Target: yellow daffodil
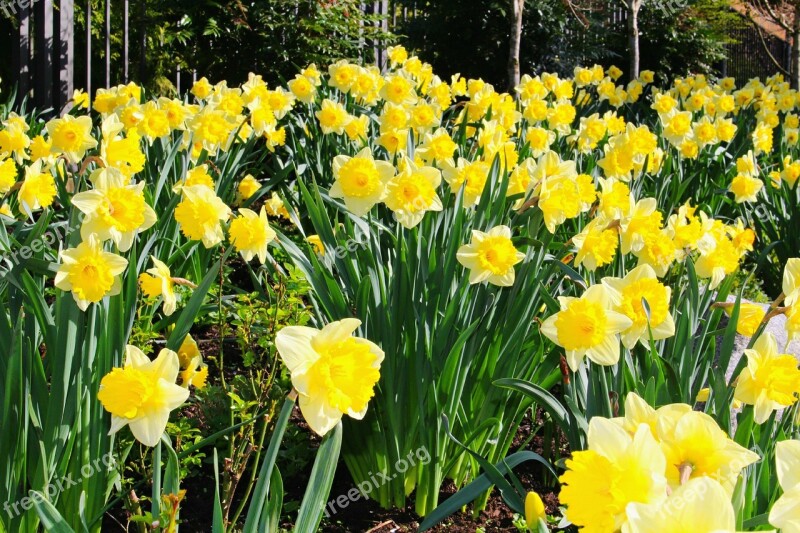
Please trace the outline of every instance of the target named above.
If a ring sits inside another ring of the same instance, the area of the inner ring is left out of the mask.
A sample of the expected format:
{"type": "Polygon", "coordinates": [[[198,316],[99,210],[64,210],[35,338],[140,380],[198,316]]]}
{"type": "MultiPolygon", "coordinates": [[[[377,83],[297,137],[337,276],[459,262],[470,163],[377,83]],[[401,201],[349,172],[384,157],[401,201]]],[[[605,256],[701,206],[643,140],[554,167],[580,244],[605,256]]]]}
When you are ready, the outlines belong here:
{"type": "Polygon", "coordinates": [[[552,341],[565,349],[568,364],[573,371],[577,371],[585,357],[600,365],[614,365],[620,358],[619,333],[631,327],[633,323],[630,318],[612,309],[613,299],[607,288],[598,284],[588,288],[580,298],[570,297],[559,297],[561,310],[544,321],[540,331],[552,341]]]}
{"type": "Polygon", "coordinates": [[[183,235],[192,240],[201,240],[206,248],[210,248],[222,242],[224,235],[220,222],[225,222],[230,218],[231,210],[212,190],[205,186],[197,185],[188,187],[183,187],[182,191],[184,198],[177,206],[174,213],[175,219],[179,223],[183,235]]]}
{"type": "Polygon", "coordinates": [[[715,420],[707,414],[689,409],[678,416],[660,419],[657,425],[658,436],[667,459],[666,475],[672,487],[677,487],[690,479],[702,477],[711,477],[719,481],[728,492],[732,493],[738,477],[742,470],[759,459],[758,455],[734,442],[717,424],[715,420]]]}
{"type": "Polygon", "coordinates": [[[319,122],[323,134],[335,134],[339,135],[343,134],[349,116],[345,108],[340,103],[325,99],[322,103],[319,110],[315,114],[319,122]]]}
{"type": "Polygon", "coordinates": [[[595,416],[589,423],[588,450],[573,452],[572,458],[566,461],[567,470],[560,478],[562,486],[559,496],[560,502],[567,507],[564,517],[587,533],[606,533],[620,530],[628,522],[627,509],[630,503],[658,504],[666,498],[666,481],[664,474],[666,463],[664,454],[647,426],[641,424],[633,436],[609,420],[595,416]]]}
{"type": "Polygon", "coordinates": [[[609,264],[614,259],[619,243],[619,236],[618,229],[610,224],[609,220],[602,216],[598,216],[588,223],[581,232],[572,239],[577,249],[575,260],[576,266],[582,265],[588,270],[593,272],[599,267],[609,264]]]}
{"type": "Polygon", "coordinates": [[[774,503],[769,515],[769,523],[778,528],[784,533],[800,533],[800,440],[787,440],[776,443],[776,469],[778,481],[783,491],[782,496],[774,503]]]}
{"type": "Polygon", "coordinates": [[[72,199],[73,205],[86,215],[81,226],[81,235],[84,240],[93,234],[101,241],[112,240],[118,247],[120,251],[126,251],[130,249],[137,235],[153,226],[157,219],[155,211],[146,203],[144,195],[144,182],[129,184],[127,179],[119,170],[112,168],[95,170],[90,177],[94,189],[76,194],[72,199]]]}
{"type": "Polygon", "coordinates": [[[365,416],[368,403],[374,394],[374,387],[380,377],[380,366],[384,358],[384,353],[377,345],[365,339],[353,337],[353,333],[362,323],[356,319],[344,319],[327,325],[321,330],[303,326],[287,326],[277,333],[275,343],[281,358],[291,374],[291,380],[299,395],[300,408],[309,427],[319,435],[325,435],[339,422],[344,414],[360,420],[365,416]]]}
{"type": "Polygon", "coordinates": [[[240,252],[244,260],[249,262],[257,255],[262,264],[266,262],[268,253],[268,244],[275,239],[276,233],[269,225],[265,208],[262,206],[259,214],[249,209],[242,208],[237,211],[239,215],[231,221],[229,232],[230,239],[236,250],[240,252]]]}
{"type": "Polygon", "coordinates": [[[744,368],[738,378],[734,397],[744,403],[755,407],[755,421],[760,424],[766,421],[774,410],[781,409],[793,405],[797,400],[797,396],[800,391],[800,372],[797,359],[791,355],[779,353],[777,343],[773,335],[768,332],[758,338],[752,348],[744,351],[748,361],[747,367],[744,368]]]}
{"type": "Polygon", "coordinates": [[[78,306],[85,311],[89,304],[98,302],[106,296],[112,296],[120,293],[121,285],[119,275],[123,273],[128,265],[128,261],[122,257],[112,253],[104,251],[101,244],[92,235],[89,238],[74,248],[67,249],[61,253],[61,263],[55,277],[55,286],[64,291],[71,291],[78,306]]]}
{"type": "MultiPolygon", "coordinates": [[[[736,327],[737,333],[746,337],[752,337],[755,333],[763,320],[766,313],[764,306],[758,304],[746,302],[740,302],[738,321],[736,327]]],[[[728,316],[732,315],[735,304],[733,303],[718,304],[728,316]]]]}
{"type": "Polygon", "coordinates": [[[759,179],[742,174],[740,174],[733,178],[730,187],[730,191],[734,194],[736,203],[753,202],[757,201],[757,196],[763,187],[763,182],[759,179]]]}
{"type": "Polygon", "coordinates": [[[736,533],[736,517],[729,495],[717,480],[704,477],[691,480],[677,488],[665,501],[653,504],[632,503],[627,506],[628,522],[622,527],[622,533],[736,533]]]}
{"type": "Polygon", "coordinates": [[[447,182],[453,193],[458,194],[463,186],[463,206],[467,208],[475,206],[479,202],[485,188],[491,166],[488,162],[479,160],[471,162],[461,158],[456,165],[452,159],[442,162],[443,177],[447,182]]]}
{"type": "Polygon", "coordinates": [[[0,194],[5,194],[15,185],[18,173],[16,165],[13,159],[4,159],[0,164],[0,194]]]}
{"type": "Polygon", "coordinates": [[[325,256],[325,247],[319,235],[311,235],[306,238],[306,241],[311,244],[316,253],[320,256],[325,256]]]}
{"type": "Polygon", "coordinates": [[[525,500],[525,519],[527,526],[530,531],[538,531],[538,526],[541,520],[546,524],[547,515],[544,503],[538,493],[532,491],[527,493],[525,500]]]}
{"type": "Polygon", "coordinates": [[[75,107],[81,109],[89,109],[90,105],[90,96],[84,91],[79,89],[75,89],[72,96],[72,100],[75,107]]]}
{"type": "Polygon", "coordinates": [[[189,334],[187,334],[177,352],[181,368],[188,368],[192,360],[196,357],[201,355],[199,349],[198,345],[194,338],[189,334]]]}
{"type": "Polygon", "coordinates": [[[457,260],[470,271],[469,283],[473,284],[485,281],[497,286],[506,287],[514,285],[515,271],[514,266],[522,261],[525,255],[514,247],[511,237],[512,233],[510,228],[506,226],[497,226],[486,232],[473,230],[470,244],[462,245],[457,252],[457,260]]]}
{"type": "Polygon", "coordinates": [[[330,196],[334,198],[343,198],[347,208],[358,216],[363,216],[371,210],[373,206],[384,199],[386,192],[386,185],[394,175],[395,171],[394,167],[388,162],[375,160],[369,147],[362,149],[355,157],[340,155],[335,157],[333,161],[333,172],[335,180],[330,190],[330,196]]]}
{"type": "Polygon", "coordinates": [[[25,214],[40,209],[49,207],[53,202],[57,193],[55,182],[53,175],[47,171],[43,171],[41,161],[37,161],[26,168],[25,173],[25,177],[19,190],[18,196],[20,213],[25,214]]]}
{"type": "Polygon", "coordinates": [[[91,135],[92,119],[87,116],[75,117],[71,115],[65,115],[61,118],[53,119],[45,125],[52,145],[52,152],[59,154],[63,154],[71,163],[76,164],[82,160],[86,152],[96,147],[98,143],[91,135]]]}
{"type": "Polygon", "coordinates": [[[149,269],[144,273],[139,276],[139,281],[142,291],[148,299],[163,298],[163,311],[166,316],[172,315],[176,309],[177,303],[177,298],[174,289],[174,284],[172,276],[168,266],[156,258],[151,256],[154,267],[149,269]]]}
{"type": "Polygon", "coordinates": [[[698,276],[702,278],[710,278],[710,283],[709,288],[713,290],[720,284],[727,275],[731,274],[737,270],[739,265],[740,255],[730,239],[724,236],[716,238],[710,236],[707,240],[708,247],[701,249],[701,254],[695,265],[698,276]]]}
{"type": "Polygon", "coordinates": [[[443,207],[441,201],[436,192],[441,182],[441,173],[437,168],[426,166],[417,166],[413,161],[406,159],[402,171],[386,183],[385,205],[392,210],[398,222],[406,228],[414,228],[422,219],[426,211],[441,211],[443,207]]]}
{"type": "Polygon", "coordinates": [[[181,386],[185,388],[192,386],[198,389],[203,389],[206,385],[208,377],[208,365],[202,361],[202,356],[196,356],[190,361],[185,370],[181,371],[181,386]]]}
{"type": "Polygon", "coordinates": [[[239,186],[236,189],[239,195],[242,200],[247,200],[253,196],[261,187],[261,183],[250,174],[248,174],[239,182],[239,186]]]}
{"type": "Polygon", "coordinates": [[[127,425],[136,439],[143,444],[151,447],[157,444],[166,428],[171,411],[181,406],[189,396],[189,390],[176,384],[179,368],[178,356],[174,351],[163,349],[155,360],[150,360],[139,348],[129,345],[126,348],[125,365],[121,368],[115,368],[101,380],[98,398],[104,407],[111,415],[111,429],[109,434],[115,433],[127,425]]]}
{"type": "Polygon", "coordinates": [[[785,296],[784,303],[788,306],[792,306],[800,300],[800,258],[790,258],[787,262],[784,269],[782,284],[782,291],[785,296]]]}
{"type": "Polygon", "coordinates": [[[615,278],[609,277],[603,278],[602,283],[609,289],[616,311],[626,316],[632,321],[632,325],[621,333],[622,342],[629,350],[638,342],[648,346],[651,334],[654,341],[664,339],[675,335],[675,324],[669,309],[671,293],[671,288],[664,285],[658,281],[655,270],[648,265],[640,265],[632,270],[623,278],[615,278]]]}
{"type": "Polygon", "coordinates": [[[201,100],[205,99],[210,95],[212,91],[212,87],[209,81],[206,77],[202,77],[194,83],[190,91],[197,99],[201,100]]]}

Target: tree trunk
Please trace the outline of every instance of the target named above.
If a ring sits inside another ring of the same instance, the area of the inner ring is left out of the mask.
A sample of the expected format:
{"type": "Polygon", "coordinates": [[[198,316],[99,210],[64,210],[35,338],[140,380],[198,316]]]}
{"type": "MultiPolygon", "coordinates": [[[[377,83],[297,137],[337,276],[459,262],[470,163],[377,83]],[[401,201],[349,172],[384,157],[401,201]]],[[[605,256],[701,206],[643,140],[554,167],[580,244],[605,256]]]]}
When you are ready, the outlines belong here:
{"type": "Polygon", "coordinates": [[[638,20],[638,13],[641,6],[641,0],[627,0],[628,16],[628,45],[630,57],[629,68],[629,74],[630,80],[637,79],[639,75],[640,61],[639,35],[638,20]]]}
{"type": "Polygon", "coordinates": [[[512,21],[508,67],[508,75],[509,91],[513,93],[514,89],[520,82],[520,46],[522,30],[522,23],[525,0],[511,0],[512,6],[512,21]]]}

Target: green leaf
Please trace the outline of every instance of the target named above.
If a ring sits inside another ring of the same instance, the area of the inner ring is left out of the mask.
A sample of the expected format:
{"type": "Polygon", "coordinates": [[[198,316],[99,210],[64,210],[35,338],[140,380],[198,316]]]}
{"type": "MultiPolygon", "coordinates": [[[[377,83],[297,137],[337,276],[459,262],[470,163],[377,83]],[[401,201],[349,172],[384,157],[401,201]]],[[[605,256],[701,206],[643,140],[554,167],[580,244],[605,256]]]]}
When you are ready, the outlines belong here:
{"type": "Polygon", "coordinates": [[[340,421],[334,429],[324,437],[317,454],[306,491],[300,508],[294,530],[299,533],[313,532],[318,530],[325,508],[325,504],[329,496],[339,459],[342,441],[342,425],[340,421]]]}
{"type": "Polygon", "coordinates": [[[32,491],[31,499],[33,500],[37,513],[40,518],[42,526],[47,533],[75,533],[73,529],[69,526],[62,516],[52,504],[46,500],[44,495],[40,492],[36,491],[32,491]]]}

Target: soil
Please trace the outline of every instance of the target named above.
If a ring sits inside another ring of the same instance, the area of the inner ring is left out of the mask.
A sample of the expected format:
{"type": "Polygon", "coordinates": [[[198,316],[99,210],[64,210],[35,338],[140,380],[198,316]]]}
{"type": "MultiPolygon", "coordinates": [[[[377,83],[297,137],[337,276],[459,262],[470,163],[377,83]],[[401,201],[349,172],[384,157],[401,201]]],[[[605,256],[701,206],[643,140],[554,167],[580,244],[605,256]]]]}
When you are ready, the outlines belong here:
{"type": "MultiPolygon", "coordinates": [[[[420,521],[413,509],[413,502],[403,509],[381,509],[374,500],[360,499],[340,509],[336,514],[324,519],[319,531],[327,533],[397,533],[418,531],[420,521]]],[[[474,516],[470,505],[465,512],[457,513],[429,531],[436,533],[472,533],[480,528],[487,533],[518,532],[513,523],[516,515],[503,501],[496,489],[490,497],[486,509],[474,516]]],[[[210,464],[204,464],[200,473],[183,481],[182,488],[186,490],[186,496],[181,506],[181,521],[180,528],[182,533],[206,533],[210,530],[214,484],[213,470],[210,464]]],[[[542,484],[543,475],[542,466],[528,461],[517,467],[514,472],[527,490],[534,490],[540,494],[546,506],[548,514],[558,514],[557,489],[542,484]]],[[[311,467],[310,462],[305,471],[284,481],[284,504],[301,501],[311,467]]],[[[127,512],[120,506],[108,513],[103,525],[103,532],[126,531],[127,512]]],[[[345,494],[356,485],[343,462],[339,465],[331,494],[345,494]]],[[[526,442],[534,426],[528,415],[521,425],[511,451],[517,451],[518,447],[526,442]]],[[[290,421],[307,434],[309,447],[316,448],[320,441],[309,431],[296,408],[290,421]]],[[[544,441],[541,436],[537,435],[524,448],[542,454],[544,441]]],[[[443,487],[439,501],[443,502],[457,491],[451,482],[443,487]]],[[[567,453],[563,435],[559,440],[559,448],[562,455],[567,453]]],[[[291,531],[292,523],[286,520],[281,526],[291,531]]],[[[537,425],[541,424],[541,412],[537,412],[537,425]]],[[[135,525],[130,524],[127,531],[136,531],[135,525]]],[[[194,414],[187,411],[186,416],[194,414]]]]}

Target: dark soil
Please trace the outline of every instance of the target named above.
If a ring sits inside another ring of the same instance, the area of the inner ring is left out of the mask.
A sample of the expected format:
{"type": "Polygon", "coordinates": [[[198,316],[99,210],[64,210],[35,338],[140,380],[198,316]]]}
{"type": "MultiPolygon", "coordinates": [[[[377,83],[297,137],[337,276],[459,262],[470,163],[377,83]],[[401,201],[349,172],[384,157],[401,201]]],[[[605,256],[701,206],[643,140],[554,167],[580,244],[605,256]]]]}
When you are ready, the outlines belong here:
{"type": "MultiPolygon", "coordinates": [[[[320,531],[328,533],[396,533],[417,531],[420,521],[411,503],[404,509],[382,509],[374,501],[362,498],[349,504],[323,520],[320,531]]],[[[183,481],[182,488],[186,490],[186,496],[181,507],[181,533],[205,533],[210,531],[214,493],[214,479],[212,466],[206,463],[199,474],[183,481]]],[[[429,531],[436,532],[473,533],[480,527],[486,532],[518,532],[513,524],[514,514],[495,489],[490,498],[487,507],[474,518],[471,506],[467,508],[467,512],[455,514],[429,531]]],[[[543,484],[544,474],[542,467],[534,462],[528,462],[516,467],[515,473],[527,490],[534,490],[540,494],[546,505],[548,514],[558,514],[557,488],[543,484]]],[[[309,462],[306,471],[284,481],[284,503],[295,502],[299,504],[305,490],[311,467],[309,462]]],[[[346,467],[340,463],[331,493],[331,498],[346,493],[356,486],[346,467]]],[[[102,531],[124,531],[128,518],[126,511],[120,505],[107,515],[102,531]]],[[[308,435],[308,446],[315,449],[319,444],[319,439],[307,428],[296,408],[291,422],[308,435]]],[[[512,448],[512,452],[527,440],[534,427],[528,415],[521,426],[512,448]]],[[[538,453],[543,453],[543,438],[537,434],[525,448],[538,453]]],[[[439,501],[443,502],[457,491],[453,483],[447,483],[441,492],[439,501]]],[[[558,446],[562,454],[566,453],[565,441],[560,437],[558,446]]],[[[291,531],[292,523],[286,520],[281,526],[291,531]]],[[[536,427],[541,423],[541,413],[538,412],[536,427]]],[[[127,531],[136,531],[135,526],[131,524],[127,531]]]]}

